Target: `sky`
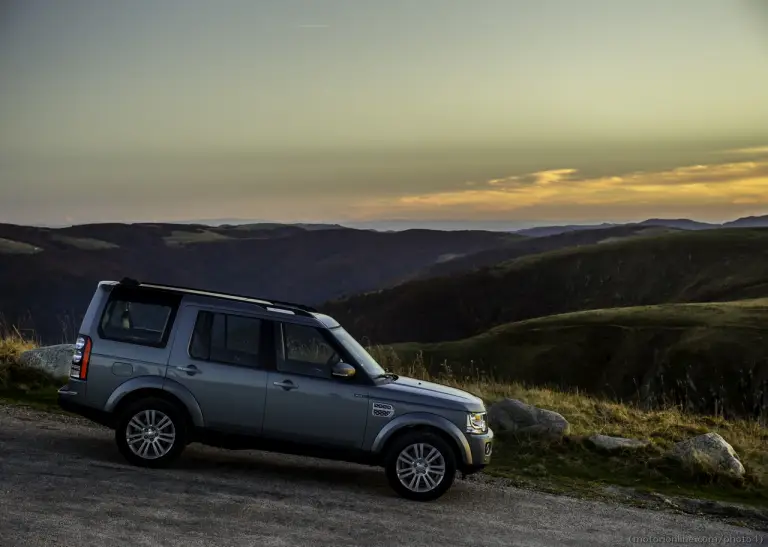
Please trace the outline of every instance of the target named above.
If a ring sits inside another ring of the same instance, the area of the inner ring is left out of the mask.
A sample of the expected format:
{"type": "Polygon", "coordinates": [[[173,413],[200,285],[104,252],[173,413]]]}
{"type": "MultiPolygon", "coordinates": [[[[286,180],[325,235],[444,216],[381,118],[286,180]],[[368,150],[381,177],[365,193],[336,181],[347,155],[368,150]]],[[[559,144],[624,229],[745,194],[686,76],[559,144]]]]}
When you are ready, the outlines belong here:
{"type": "Polygon", "coordinates": [[[615,222],[667,216],[719,221],[768,212],[768,5],[766,0],[519,0],[129,0],[1,0],[0,17],[0,222],[49,225],[95,222],[170,221],[219,218],[300,222],[365,222],[387,220],[507,221],[521,224],[615,222]]]}

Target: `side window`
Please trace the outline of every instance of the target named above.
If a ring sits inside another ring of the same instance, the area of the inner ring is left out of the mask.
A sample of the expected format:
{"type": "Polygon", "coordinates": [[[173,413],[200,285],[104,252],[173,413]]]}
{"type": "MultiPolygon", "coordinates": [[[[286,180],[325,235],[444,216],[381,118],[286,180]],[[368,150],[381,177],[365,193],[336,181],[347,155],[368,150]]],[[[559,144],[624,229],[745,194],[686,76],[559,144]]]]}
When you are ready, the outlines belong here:
{"type": "Polygon", "coordinates": [[[258,319],[234,315],[201,311],[198,315],[189,348],[190,356],[196,359],[228,364],[257,368],[261,367],[260,345],[261,341],[262,321],[258,319]]]}
{"type": "Polygon", "coordinates": [[[286,323],[282,323],[282,330],[283,335],[282,344],[282,353],[283,359],[278,360],[277,369],[282,372],[326,378],[331,378],[331,366],[340,360],[339,355],[328,343],[320,331],[313,327],[286,323]]]}
{"type": "Polygon", "coordinates": [[[101,317],[99,333],[101,337],[105,339],[136,344],[162,347],[166,345],[174,314],[178,303],[172,299],[160,297],[154,298],[151,294],[137,292],[133,294],[126,292],[121,293],[116,291],[110,298],[101,317]]]}

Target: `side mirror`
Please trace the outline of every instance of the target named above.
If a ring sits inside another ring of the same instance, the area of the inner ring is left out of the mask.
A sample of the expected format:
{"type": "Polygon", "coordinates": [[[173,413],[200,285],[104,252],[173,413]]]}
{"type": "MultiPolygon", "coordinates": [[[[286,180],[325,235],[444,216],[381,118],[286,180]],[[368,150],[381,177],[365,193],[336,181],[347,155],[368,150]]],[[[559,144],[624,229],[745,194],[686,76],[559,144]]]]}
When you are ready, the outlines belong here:
{"type": "Polygon", "coordinates": [[[332,368],[332,376],[340,378],[349,378],[353,377],[357,373],[354,367],[346,363],[339,362],[334,364],[332,368]]]}

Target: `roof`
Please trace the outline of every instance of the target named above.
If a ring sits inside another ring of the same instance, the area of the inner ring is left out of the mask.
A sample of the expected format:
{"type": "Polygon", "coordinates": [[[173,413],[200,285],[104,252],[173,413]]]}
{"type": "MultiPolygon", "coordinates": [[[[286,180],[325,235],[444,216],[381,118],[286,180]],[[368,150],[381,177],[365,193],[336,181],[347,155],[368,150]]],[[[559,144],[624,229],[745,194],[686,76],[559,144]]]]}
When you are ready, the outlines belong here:
{"type": "Polygon", "coordinates": [[[269,311],[281,313],[290,313],[319,319],[321,315],[314,308],[301,304],[256,297],[186,287],[153,283],[146,283],[128,278],[123,278],[120,282],[110,281],[104,281],[99,284],[152,289],[185,294],[195,295],[226,300],[242,302],[255,304],[265,308],[269,311]]]}

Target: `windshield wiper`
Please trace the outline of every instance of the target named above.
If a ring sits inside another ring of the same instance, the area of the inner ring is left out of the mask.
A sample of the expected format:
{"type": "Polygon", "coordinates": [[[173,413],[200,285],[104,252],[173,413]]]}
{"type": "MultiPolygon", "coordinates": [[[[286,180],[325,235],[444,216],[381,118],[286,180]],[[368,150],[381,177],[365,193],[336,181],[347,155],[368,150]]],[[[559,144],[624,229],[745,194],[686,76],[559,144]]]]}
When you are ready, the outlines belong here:
{"type": "Polygon", "coordinates": [[[391,372],[385,372],[385,373],[375,376],[375,379],[387,378],[396,381],[400,377],[396,374],[391,372]]]}

